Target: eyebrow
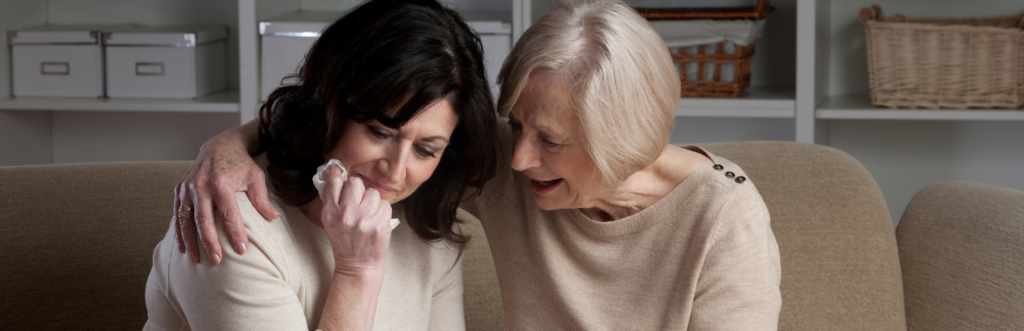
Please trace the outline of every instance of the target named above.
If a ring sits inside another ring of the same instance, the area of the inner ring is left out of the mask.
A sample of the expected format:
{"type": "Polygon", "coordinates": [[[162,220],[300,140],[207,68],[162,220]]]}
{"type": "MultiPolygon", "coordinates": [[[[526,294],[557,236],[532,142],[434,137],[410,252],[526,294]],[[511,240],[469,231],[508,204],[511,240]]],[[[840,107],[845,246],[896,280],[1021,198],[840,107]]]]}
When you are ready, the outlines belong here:
{"type": "Polygon", "coordinates": [[[429,136],[431,137],[426,137],[419,140],[430,142],[432,142],[435,140],[441,140],[445,142],[445,144],[450,144],[450,142],[447,138],[440,136],[429,136]]]}
{"type": "MultiPolygon", "coordinates": [[[[550,137],[559,140],[565,140],[567,141],[573,139],[569,135],[564,133],[559,130],[556,130],[551,126],[546,123],[539,123],[533,126],[536,130],[546,135],[554,135],[559,137],[550,137]]],[[[515,117],[510,113],[508,117],[512,121],[522,123],[522,121],[515,117]]]]}

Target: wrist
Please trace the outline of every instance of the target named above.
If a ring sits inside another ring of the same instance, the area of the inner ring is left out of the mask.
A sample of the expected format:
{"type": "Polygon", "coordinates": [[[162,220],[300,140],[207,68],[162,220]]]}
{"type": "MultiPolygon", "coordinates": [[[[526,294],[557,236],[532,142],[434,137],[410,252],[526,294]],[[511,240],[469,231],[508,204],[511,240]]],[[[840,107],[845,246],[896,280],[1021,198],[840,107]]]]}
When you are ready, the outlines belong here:
{"type": "Polygon", "coordinates": [[[370,267],[336,267],[334,271],[334,279],[343,280],[348,282],[363,283],[372,283],[381,281],[383,279],[384,269],[382,264],[378,267],[374,266],[370,267]]]}

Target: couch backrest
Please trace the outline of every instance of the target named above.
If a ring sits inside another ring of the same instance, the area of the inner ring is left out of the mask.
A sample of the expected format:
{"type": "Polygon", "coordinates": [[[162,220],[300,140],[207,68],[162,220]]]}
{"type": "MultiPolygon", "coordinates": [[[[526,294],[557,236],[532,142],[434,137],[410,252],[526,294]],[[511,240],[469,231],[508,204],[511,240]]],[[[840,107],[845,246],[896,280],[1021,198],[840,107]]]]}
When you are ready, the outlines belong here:
{"type": "Polygon", "coordinates": [[[464,274],[464,303],[467,331],[491,331],[504,330],[504,314],[500,289],[491,253],[486,236],[478,219],[466,212],[460,209],[457,215],[458,219],[464,222],[460,226],[464,234],[471,236],[471,240],[464,248],[463,270],[464,274]]]}
{"type": "Polygon", "coordinates": [[[990,185],[960,181],[951,181],[929,185],[918,192],[910,202],[901,219],[897,231],[904,282],[908,330],[1024,330],[1024,192],[990,185]]]}
{"type": "Polygon", "coordinates": [[[140,330],[147,318],[144,296],[146,280],[152,263],[152,250],[167,231],[172,215],[173,187],[193,162],[137,163],[0,167],[0,252],[0,325],[6,330],[140,330]]]}
{"type": "Polygon", "coordinates": [[[769,209],[772,227],[780,249],[782,272],[782,303],[779,330],[906,330],[901,274],[895,234],[885,201],[875,181],[863,166],[851,156],[834,148],[793,142],[739,142],[707,144],[703,147],[740,165],[758,188],[769,209]]]}

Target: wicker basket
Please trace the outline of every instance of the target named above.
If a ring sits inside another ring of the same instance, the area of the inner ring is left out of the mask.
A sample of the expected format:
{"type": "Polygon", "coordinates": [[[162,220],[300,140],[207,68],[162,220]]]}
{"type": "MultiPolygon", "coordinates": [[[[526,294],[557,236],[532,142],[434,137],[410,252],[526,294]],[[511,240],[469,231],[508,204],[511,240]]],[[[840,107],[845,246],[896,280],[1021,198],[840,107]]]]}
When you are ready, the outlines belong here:
{"type": "MultiPolygon", "coordinates": [[[[750,83],[750,67],[755,49],[754,41],[748,45],[727,45],[725,41],[719,43],[697,46],[696,53],[691,53],[681,48],[672,54],[673,61],[679,65],[681,81],[681,94],[685,97],[738,97],[750,83]],[[696,67],[697,72],[695,81],[688,79],[688,67],[696,67]],[[732,65],[731,75],[723,76],[723,65],[732,65]],[[731,54],[727,54],[727,47],[736,49],[731,54]],[[705,70],[713,70],[709,76],[705,70]]],[[[732,8],[636,8],[641,15],[649,20],[688,20],[701,19],[724,20],[760,20],[773,10],[768,0],[758,0],[754,7],[732,8]]]]}
{"type": "Polygon", "coordinates": [[[869,77],[872,104],[876,106],[935,109],[942,108],[1017,108],[1024,105],[1024,15],[970,19],[905,18],[902,14],[884,18],[878,5],[861,9],[860,18],[865,27],[869,77]]]}

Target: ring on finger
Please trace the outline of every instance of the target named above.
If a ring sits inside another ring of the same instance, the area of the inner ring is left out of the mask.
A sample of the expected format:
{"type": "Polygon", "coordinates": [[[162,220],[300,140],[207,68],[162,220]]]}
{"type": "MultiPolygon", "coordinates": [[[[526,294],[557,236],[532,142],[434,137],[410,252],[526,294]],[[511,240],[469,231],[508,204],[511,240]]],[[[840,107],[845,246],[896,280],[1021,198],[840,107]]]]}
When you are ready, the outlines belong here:
{"type": "Polygon", "coordinates": [[[181,204],[178,209],[179,212],[188,212],[192,210],[193,209],[189,206],[184,204],[181,204]]]}

